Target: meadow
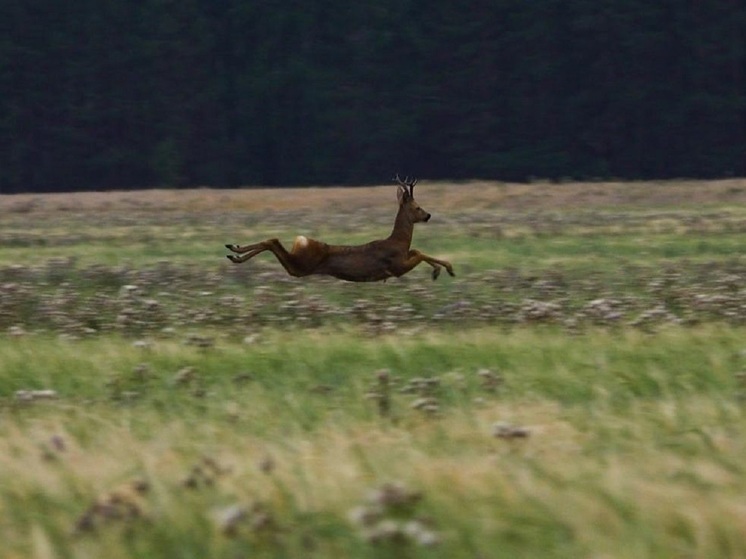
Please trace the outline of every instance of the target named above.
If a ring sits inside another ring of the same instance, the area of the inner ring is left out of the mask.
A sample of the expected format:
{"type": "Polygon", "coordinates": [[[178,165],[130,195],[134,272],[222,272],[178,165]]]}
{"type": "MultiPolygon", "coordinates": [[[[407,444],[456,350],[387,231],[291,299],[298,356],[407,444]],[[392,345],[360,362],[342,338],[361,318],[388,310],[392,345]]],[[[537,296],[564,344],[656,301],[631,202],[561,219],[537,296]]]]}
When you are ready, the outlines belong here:
{"type": "Polygon", "coordinates": [[[746,550],[746,180],[621,183],[427,183],[417,185],[417,199],[434,217],[415,229],[414,247],[453,263],[457,275],[432,281],[427,265],[386,283],[356,284],[318,277],[291,279],[269,253],[237,266],[226,260],[223,245],[279,237],[288,247],[296,233],[346,245],[388,235],[396,212],[395,187],[213,190],[208,189],[0,196],[0,558],[276,557],[621,558],[740,558],[746,550]]]}

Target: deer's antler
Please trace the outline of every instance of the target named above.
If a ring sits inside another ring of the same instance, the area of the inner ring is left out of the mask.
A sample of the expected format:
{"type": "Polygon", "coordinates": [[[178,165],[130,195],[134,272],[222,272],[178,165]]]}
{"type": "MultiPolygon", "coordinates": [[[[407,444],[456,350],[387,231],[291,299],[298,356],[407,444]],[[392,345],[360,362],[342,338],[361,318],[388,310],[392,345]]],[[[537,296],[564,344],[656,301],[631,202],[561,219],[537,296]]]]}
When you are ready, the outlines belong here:
{"type": "Polygon", "coordinates": [[[395,178],[394,176],[394,181],[398,183],[399,185],[404,187],[408,187],[410,196],[413,196],[413,189],[419,179],[413,177],[411,181],[408,175],[402,180],[397,172],[395,178]]]}

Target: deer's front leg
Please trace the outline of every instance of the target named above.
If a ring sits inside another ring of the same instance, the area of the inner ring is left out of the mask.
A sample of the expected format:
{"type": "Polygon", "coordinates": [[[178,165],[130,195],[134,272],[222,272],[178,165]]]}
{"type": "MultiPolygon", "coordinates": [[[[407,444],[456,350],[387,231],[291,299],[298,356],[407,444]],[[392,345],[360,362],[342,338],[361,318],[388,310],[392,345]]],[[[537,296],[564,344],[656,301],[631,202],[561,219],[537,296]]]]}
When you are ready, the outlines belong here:
{"type": "MultiPolygon", "coordinates": [[[[450,276],[454,277],[455,275],[453,268],[450,262],[432,257],[429,256],[422,253],[419,253],[422,260],[426,262],[434,268],[432,274],[433,280],[437,279],[441,271],[441,267],[445,267],[446,270],[450,276]]],[[[413,251],[418,252],[420,251],[413,251]]]]}
{"type": "Polygon", "coordinates": [[[434,281],[439,277],[442,267],[445,267],[450,276],[455,276],[452,265],[449,262],[431,257],[417,250],[413,249],[409,251],[406,259],[397,267],[396,272],[397,276],[403,275],[424,261],[433,267],[432,277],[434,281]]]}

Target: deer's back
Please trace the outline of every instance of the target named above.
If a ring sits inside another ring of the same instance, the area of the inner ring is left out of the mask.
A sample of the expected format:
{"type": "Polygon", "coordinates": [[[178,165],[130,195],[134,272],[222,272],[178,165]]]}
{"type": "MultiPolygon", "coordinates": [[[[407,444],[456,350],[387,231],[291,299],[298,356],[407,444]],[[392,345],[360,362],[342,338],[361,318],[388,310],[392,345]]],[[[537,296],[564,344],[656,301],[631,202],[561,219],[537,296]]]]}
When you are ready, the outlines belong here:
{"type": "Polygon", "coordinates": [[[392,276],[391,266],[401,249],[384,240],[379,240],[360,245],[327,245],[327,255],[316,270],[317,274],[327,274],[348,281],[379,281],[392,276]]]}

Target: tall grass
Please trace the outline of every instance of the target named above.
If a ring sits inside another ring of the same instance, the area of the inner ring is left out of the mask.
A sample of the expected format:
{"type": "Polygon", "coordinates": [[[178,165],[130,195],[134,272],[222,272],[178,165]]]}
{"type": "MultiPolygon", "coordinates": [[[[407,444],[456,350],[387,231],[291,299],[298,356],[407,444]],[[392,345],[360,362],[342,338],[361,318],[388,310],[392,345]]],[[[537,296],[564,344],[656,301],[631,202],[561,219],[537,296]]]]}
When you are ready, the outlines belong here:
{"type": "Polygon", "coordinates": [[[18,556],[40,555],[47,544],[60,557],[90,553],[126,557],[149,555],[231,556],[238,551],[270,557],[302,554],[309,544],[318,556],[397,554],[452,557],[579,556],[600,552],[620,557],[674,557],[680,555],[735,557],[744,552],[740,496],[744,490],[744,418],[735,374],[744,363],[742,330],[708,326],[696,329],[673,327],[653,335],[599,330],[573,338],[554,328],[436,332],[373,339],[338,331],[268,332],[252,346],[225,340],[209,350],[185,347],[172,340],[158,340],[144,349],[117,335],[85,342],[29,337],[0,348],[0,380],[4,394],[31,388],[56,389],[57,399],[25,403],[5,400],[0,471],[5,546],[18,556]],[[369,492],[390,481],[423,493],[413,512],[392,513],[392,518],[429,517],[440,543],[425,549],[403,536],[380,541],[350,520],[348,512],[367,503],[369,492]],[[146,480],[149,491],[132,497],[132,508],[97,517],[91,530],[75,530],[92,503],[120,490],[125,503],[131,479],[146,480]],[[418,377],[437,378],[437,414],[427,414],[411,407],[419,395],[400,391],[418,377]],[[273,519],[263,528],[247,517],[229,536],[219,522],[226,509],[257,504],[273,519]],[[382,368],[391,374],[390,408],[383,416],[371,396],[382,368]],[[529,436],[505,440],[493,434],[497,423],[526,427],[529,436]],[[503,378],[496,390],[485,386],[477,371],[488,368],[503,378]],[[185,481],[195,470],[202,472],[192,486],[185,481]]]}

